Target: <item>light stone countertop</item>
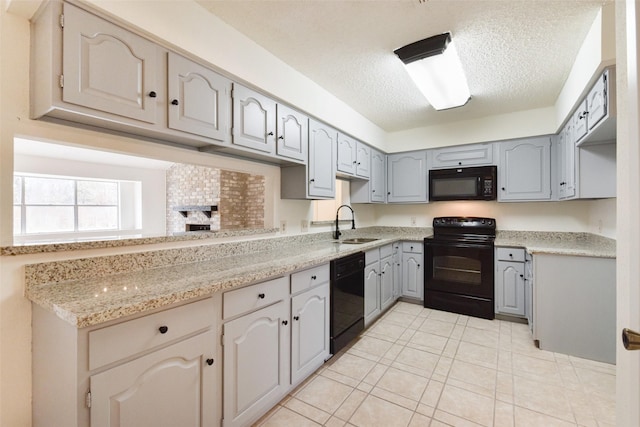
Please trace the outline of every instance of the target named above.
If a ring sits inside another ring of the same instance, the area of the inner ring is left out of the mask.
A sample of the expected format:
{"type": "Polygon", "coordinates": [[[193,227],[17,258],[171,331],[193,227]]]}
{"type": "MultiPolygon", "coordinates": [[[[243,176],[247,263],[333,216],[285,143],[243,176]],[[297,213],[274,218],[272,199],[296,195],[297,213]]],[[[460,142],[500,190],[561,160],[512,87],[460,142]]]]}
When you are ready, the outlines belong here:
{"type": "MultiPolygon", "coordinates": [[[[432,234],[432,228],[371,227],[359,230],[344,230],[342,239],[352,237],[376,237],[377,241],[356,245],[337,243],[331,239],[331,233],[320,233],[224,243],[186,248],[155,251],[25,265],[25,296],[33,302],[55,313],[58,317],[79,328],[86,327],[205,296],[218,292],[279,277],[361,251],[365,251],[399,241],[421,241],[432,234]]],[[[496,246],[513,246],[526,248],[529,252],[602,257],[615,257],[615,240],[584,233],[499,232],[496,241],[496,246]]]]}

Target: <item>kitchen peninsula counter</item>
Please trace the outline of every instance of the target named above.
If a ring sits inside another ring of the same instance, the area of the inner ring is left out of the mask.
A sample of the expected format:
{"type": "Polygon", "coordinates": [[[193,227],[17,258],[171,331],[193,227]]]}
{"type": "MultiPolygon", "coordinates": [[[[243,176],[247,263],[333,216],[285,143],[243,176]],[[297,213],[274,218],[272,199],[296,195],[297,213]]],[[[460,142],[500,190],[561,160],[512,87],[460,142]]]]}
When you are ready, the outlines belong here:
{"type": "MultiPolygon", "coordinates": [[[[371,237],[379,239],[369,243],[359,244],[336,243],[330,232],[254,239],[189,247],[34,264],[25,266],[25,295],[33,302],[55,313],[58,317],[79,328],[91,326],[206,296],[217,292],[252,284],[288,274],[360,251],[365,251],[400,241],[421,241],[432,234],[432,228],[400,227],[370,227],[357,230],[344,230],[342,239],[353,237],[371,237]]],[[[509,246],[524,247],[530,252],[615,258],[615,240],[584,233],[549,233],[498,231],[496,246],[509,246]]]]}

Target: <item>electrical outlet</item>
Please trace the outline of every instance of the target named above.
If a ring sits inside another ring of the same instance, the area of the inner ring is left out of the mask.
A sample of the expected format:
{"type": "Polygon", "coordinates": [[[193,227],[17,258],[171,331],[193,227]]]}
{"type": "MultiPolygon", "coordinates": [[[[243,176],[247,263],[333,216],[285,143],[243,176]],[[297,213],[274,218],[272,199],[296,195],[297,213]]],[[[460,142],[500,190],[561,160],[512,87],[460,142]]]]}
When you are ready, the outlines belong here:
{"type": "Polygon", "coordinates": [[[280,228],[280,232],[282,233],[286,233],[286,220],[282,220],[281,223],[280,228]]]}
{"type": "Polygon", "coordinates": [[[301,231],[304,232],[308,232],[309,230],[309,224],[308,220],[302,220],[301,223],[301,231]]]}
{"type": "Polygon", "coordinates": [[[410,220],[411,226],[416,226],[417,224],[417,218],[415,217],[411,217],[410,220]]]}

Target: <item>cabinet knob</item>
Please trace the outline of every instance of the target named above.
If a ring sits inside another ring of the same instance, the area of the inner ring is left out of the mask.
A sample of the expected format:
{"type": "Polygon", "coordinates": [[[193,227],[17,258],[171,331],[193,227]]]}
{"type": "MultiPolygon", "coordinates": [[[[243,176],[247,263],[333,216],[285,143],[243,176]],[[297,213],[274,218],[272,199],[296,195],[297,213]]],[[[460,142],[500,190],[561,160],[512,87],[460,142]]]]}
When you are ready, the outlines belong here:
{"type": "Polygon", "coordinates": [[[522,274],[519,275],[521,276],[519,277],[524,278],[524,275],[522,274]]]}
{"type": "Polygon", "coordinates": [[[391,193],[392,192],[388,192],[387,195],[390,195],[391,193]]]}
{"type": "Polygon", "coordinates": [[[282,323],[282,324],[286,326],[287,324],[288,326],[288,321],[287,320],[283,320],[282,323]]]}
{"type": "Polygon", "coordinates": [[[294,320],[298,321],[299,320],[299,316],[294,316],[294,320]]]}
{"type": "Polygon", "coordinates": [[[155,98],[157,97],[157,93],[154,91],[150,91],[152,92],[149,92],[148,96],[151,98],[155,98]]]}
{"type": "Polygon", "coordinates": [[[376,190],[374,189],[373,188],[372,193],[375,193],[376,190]]]}
{"type": "Polygon", "coordinates": [[[168,332],[168,327],[166,326],[160,326],[159,329],[158,329],[161,334],[164,334],[168,332]]]}
{"type": "Polygon", "coordinates": [[[313,280],[317,280],[317,276],[316,275],[312,275],[314,276],[311,276],[312,281],[313,280]]]}
{"type": "Polygon", "coordinates": [[[282,135],[277,138],[280,140],[284,140],[284,136],[282,135]]]}
{"type": "Polygon", "coordinates": [[[315,179],[311,178],[313,179],[310,179],[310,182],[315,182],[315,179]]]}
{"type": "Polygon", "coordinates": [[[413,250],[415,248],[412,246],[410,246],[410,250],[413,250]]]}
{"type": "Polygon", "coordinates": [[[258,297],[259,299],[263,299],[265,298],[265,294],[264,293],[260,293],[259,295],[258,293],[258,297]]]}
{"type": "Polygon", "coordinates": [[[360,164],[361,166],[361,162],[357,162],[358,167],[360,164]]]}
{"type": "Polygon", "coordinates": [[[462,162],[458,162],[458,165],[462,165],[462,162]]]}
{"type": "Polygon", "coordinates": [[[171,102],[172,105],[179,105],[179,101],[177,99],[173,99],[171,102]]]}
{"type": "Polygon", "coordinates": [[[351,163],[356,164],[357,164],[357,160],[356,162],[355,160],[351,163]]]}
{"type": "Polygon", "coordinates": [[[275,134],[273,132],[269,132],[268,134],[267,132],[267,136],[272,136],[275,134]]]}
{"type": "Polygon", "coordinates": [[[212,366],[214,362],[214,359],[210,358],[209,357],[206,361],[206,363],[208,366],[212,366]]]}
{"type": "Polygon", "coordinates": [[[417,264],[417,268],[420,268],[422,266],[419,264],[417,264]]]}
{"type": "Polygon", "coordinates": [[[510,253],[509,256],[510,257],[512,258],[513,256],[514,255],[510,253]]]}
{"type": "Polygon", "coordinates": [[[502,187],[501,190],[504,191],[505,191],[505,187],[502,187]]]}

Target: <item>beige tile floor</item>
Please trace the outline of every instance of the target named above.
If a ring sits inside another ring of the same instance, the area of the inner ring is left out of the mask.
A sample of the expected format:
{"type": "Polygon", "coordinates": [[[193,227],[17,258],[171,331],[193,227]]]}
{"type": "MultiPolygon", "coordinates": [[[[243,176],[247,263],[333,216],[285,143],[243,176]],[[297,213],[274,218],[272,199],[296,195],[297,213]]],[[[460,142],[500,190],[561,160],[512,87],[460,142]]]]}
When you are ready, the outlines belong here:
{"type": "Polygon", "coordinates": [[[331,359],[259,421],[256,425],[267,427],[278,426],[359,426],[363,427],[424,426],[576,426],[615,426],[615,366],[539,350],[534,346],[527,325],[497,320],[491,321],[427,309],[417,305],[399,302],[362,334],[355,343],[331,359]]]}

